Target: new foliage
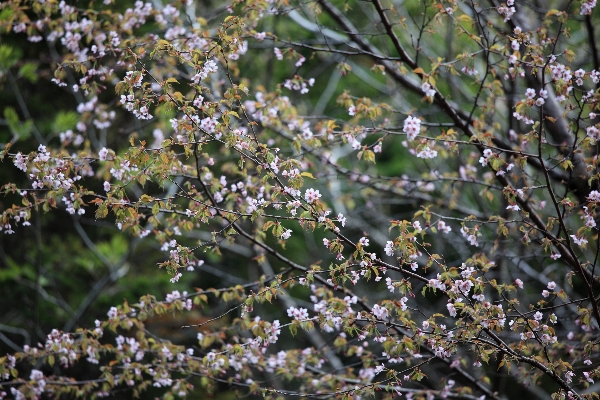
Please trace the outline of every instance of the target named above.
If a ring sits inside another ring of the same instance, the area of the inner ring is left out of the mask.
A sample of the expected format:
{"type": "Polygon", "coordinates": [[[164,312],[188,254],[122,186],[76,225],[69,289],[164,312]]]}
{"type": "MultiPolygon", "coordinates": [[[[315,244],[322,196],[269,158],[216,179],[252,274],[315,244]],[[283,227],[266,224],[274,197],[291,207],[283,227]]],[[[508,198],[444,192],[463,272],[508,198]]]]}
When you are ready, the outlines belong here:
{"type": "Polygon", "coordinates": [[[193,1],[84,2],[8,0],[0,4],[0,83],[3,89],[1,222],[4,271],[0,283],[16,295],[22,286],[34,307],[16,318],[14,306],[1,312],[0,338],[10,353],[0,359],[0,398],[143,396],[196,397],[233,388],[243,395],[271,398],[346,398],[375,397],[498,399],[523,395],[559,399],[598,398],[600,295],[598,214],[600,203],[598,160],[600,81],[596,1],[499,1],[405,0],[337,1],[235,0],[228,4],[193,1]],[[142,275],[159,271],[159,284],[141,288],[142,275]],[[46,269],[55,255],[47,245],[62,249],[60,268],[46,269]],[[109,295],[125,281],[133,297],[109,295]],[[59,234],[74,240],[42,243],[59,234]],[[182,331],[164,329],[173,322],[182,331]]]}

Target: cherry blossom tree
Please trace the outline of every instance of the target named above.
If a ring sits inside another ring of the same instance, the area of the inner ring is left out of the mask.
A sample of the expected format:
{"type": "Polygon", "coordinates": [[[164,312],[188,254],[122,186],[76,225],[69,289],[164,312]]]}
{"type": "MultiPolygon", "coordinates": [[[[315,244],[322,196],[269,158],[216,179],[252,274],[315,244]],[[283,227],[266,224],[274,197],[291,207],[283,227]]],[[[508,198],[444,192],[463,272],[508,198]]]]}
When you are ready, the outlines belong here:
{"type": "Polygon", "coordinates": [[[3,88],[1,226],[4,272],[0,282],[13,297],[22,285],[34,299],[33,314],[18,321],[15,314],[31,312],[11,298],[1,315],[0,398],[201,397],[232,390],[252,398],[432,398],[499,399],[524,395],[542,399],[598,399],[600,372],[600,273],[597,269],[600,240],[596,221],[600,202],[598,159],[600,84],[595,1],[344,0],[234,0],[229,3],[184,0],[143,2],[30,0],[9,0],[0,4],[0,84],[3,88]],[[161,282],[141,293],[139,270],[157,273],[161,282]],[[136,298],[110,295],[121,281],[135,286],[136,298]],[[37,266],[20,271],[20,263],[37,266]],[[39,322],[47,312],[52,322],[39,322]],[[44,268],[53,259],[57,269],[44,268]]]}

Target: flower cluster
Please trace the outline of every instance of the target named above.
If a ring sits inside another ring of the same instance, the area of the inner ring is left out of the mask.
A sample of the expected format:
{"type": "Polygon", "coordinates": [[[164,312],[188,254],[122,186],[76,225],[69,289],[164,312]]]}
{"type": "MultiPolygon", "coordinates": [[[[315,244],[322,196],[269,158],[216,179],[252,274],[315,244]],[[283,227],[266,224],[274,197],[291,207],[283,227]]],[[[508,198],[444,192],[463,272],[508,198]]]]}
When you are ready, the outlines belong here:
{"type": "Polygon", "coordinates": [[[218,66],[215,60],[209,58],[198,71],[191,79],[194,84],[199,84],[202,80],[206,79],[209,75],[218,72],[218,66]]]}
{"type": "Polygon", "coordinates": [[[405,121],[404,120],[403,132],[407,134],[407,138],[410,140],[414,140],[416,137],[420,132],[421,120],[418,118],[412,116],[408,116],[410,117],[407,117],[405,121]]]}

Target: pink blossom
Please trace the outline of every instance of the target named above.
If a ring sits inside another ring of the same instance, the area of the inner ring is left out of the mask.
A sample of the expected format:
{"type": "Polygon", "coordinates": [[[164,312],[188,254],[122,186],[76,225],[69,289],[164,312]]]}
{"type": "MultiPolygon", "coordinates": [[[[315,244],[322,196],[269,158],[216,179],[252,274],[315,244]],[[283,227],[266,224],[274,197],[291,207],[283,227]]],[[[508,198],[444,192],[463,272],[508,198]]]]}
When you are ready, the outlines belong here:
{"type": "Polygon", "coordinates": [[[384,307],[382,307],[378,304],[375,304],[372,309],[372,312],[374,316],[378,319],[382,320],[386,320],[387,319],[389,314],[388,310],[384,307]]]}
{"type": "Polygon", "coordinates": [[[429,146],[425,146],[416,156],[419,158],[430,159],[432,158],[436,158],[438,154],[439,153],[435,150],[430,149],[429,146]]]}
{"type": "Polygon", "coordinates": [[[107,314],[110,319],[111,319],[115,318],[118,314],[117,308],[112,306],[107,314]]]}
{"type": "Polygon", "coordinates": [[[421,86],[421,90],[424,92],[426,97],[432,98],[435,96],[436,92],[436,91],[428,82],[424,82],[421,86]]]}
{"type": "Polygon", "coordinates": [[[590,15],[595,7],[596,5],[596,0],[587,0],[582,3],[580,13],[582,15],[590,15]]]}
{"type": "Polygon", "coordinates": [[[305,199],[307,203],[311,204],[318,200],[320,197],[321,199],[321,193],[320,195],[319,190],[315,190],[311,188],[309,188],[305,193],[305,199]]]}
{"type": "Polygon", "coordinates": [[[581,236],[582,237],[575,235],[570,235],[570,236],[576,244],[580,245],[581,246],[588,243],[587,239],[585,237],[581,236]]]}
{"type": "Polygon", "coordinates": [[[385,250],[386,255],[391,256],[393,256],[394,252],[393,246],[394,248],[394,246],[392,241],[387,241],[386,245],[384,250],[385,250]]]}
{"type": "Polygon", "coordinates": [[[280,49],[278,48],[274,48],[274,52],[277,59],[277,60],[281,60],[283,59],[283,55],[280,49]]]}
{"type": "Polygon", "coordinates": [[[109,150],[105,147],[103,147],[99,152],[98,154],[101,161],[106,161],[107,159],[108,153],[109,155],[109,150]]]}
{"type": "Polygon", "coordinates": [[[514,284],[521,289],[523,289],[523,282],[522,280],[517,278],[516,280],[515,278],[514,284]]]}
{"type": "Polygon", "coordinates": [[[410,116],[404,121],[404,125],[403,130],[407,135],[408,140],[414,140],[416,137],[420,132],[420,130],[421,120],[415,117],[411,116],[410,116]]]}
{"type": "Polygon", "coordinates": [[[525,93],[527,99],[533,99],[536,95],[536,93],[534,89],[530,88],[528,88],[525,93]]]}
{"type": "Polygon", "coordinates": [[[600,140],[600,130],[595,126],[590,126],[586,127],[586,132],[587,136],[595,140],[600,140]]]}
{"type": "MultiPolygon", "coordinates": [[[[504,20],[505,22],[511,19],[511,18],[514,14],[516,11],[515,7],[512,7],[502,6],[497,9],[499,14],[503,16],[504,16],[504,20]]],[[[507,4],[508,6],[508,1],[507,4]]]]}
{"type": "Polygon", "coordinates": [[[26,173],[27,170],[27,165],[26,163],[28,158],[25,156],[20,152],[18,152],[15,157],[14,161],[14,165],[19,169],[26,173]]]}
{"type": "Polygon", "coordinates": [[[589,193],[588,198],[589,201],[595,201],[600,202],[600,192],[596,191],[598,190],[594,190],[589,193]]]}

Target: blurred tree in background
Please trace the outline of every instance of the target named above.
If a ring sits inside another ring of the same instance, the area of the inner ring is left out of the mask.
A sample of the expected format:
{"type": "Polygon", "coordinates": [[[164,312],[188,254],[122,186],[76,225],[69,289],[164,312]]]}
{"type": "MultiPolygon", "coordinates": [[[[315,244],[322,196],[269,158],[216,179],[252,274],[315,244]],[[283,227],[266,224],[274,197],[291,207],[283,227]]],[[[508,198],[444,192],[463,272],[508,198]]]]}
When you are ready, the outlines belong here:
{"type": "Polygon", "coordinates": [[[0,182],[3,194],[0,200],[0,398],[192,397],[309,398],[431,398],[501,399],[524,395],[542,399],[598,398],[600,297],[598,210],[600,203],[598,160],[600,81],[596,1],[333,0],[113,1],[8,0],[0,4],[0,182]]]}

